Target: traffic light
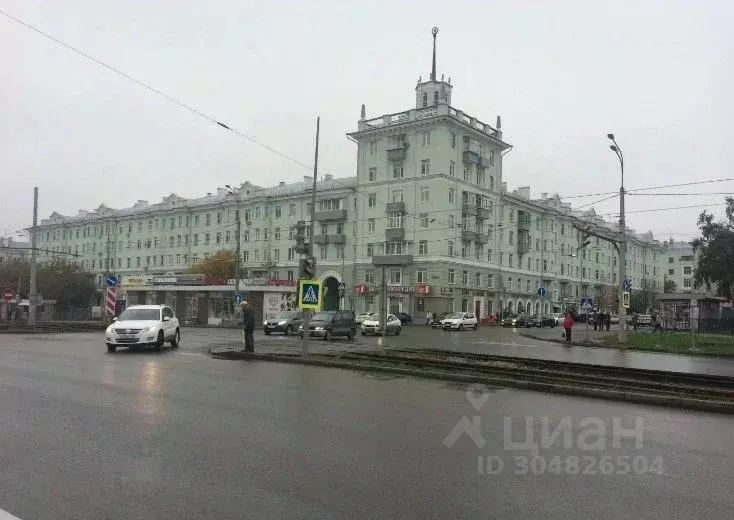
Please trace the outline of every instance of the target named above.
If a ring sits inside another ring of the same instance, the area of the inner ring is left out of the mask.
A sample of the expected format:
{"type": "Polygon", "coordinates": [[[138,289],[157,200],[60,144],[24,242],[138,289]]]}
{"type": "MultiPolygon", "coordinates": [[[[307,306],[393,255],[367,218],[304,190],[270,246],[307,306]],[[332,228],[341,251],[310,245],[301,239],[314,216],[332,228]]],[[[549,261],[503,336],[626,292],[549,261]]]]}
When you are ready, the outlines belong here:
{"type": "Polygon", "coordinates": [[[315,279],[316,275],[316,260],[313,256],[308,258],[302,259],[299,262],[299,279],[315,279]]]}
{"type": "Polygon", "coordinates": [[[296,244],[295,251],[299,254],[310,254],[309,245],[305,243],[306,235],[306,223],[303,221],[298,221],[296,225],[296,244]]]}

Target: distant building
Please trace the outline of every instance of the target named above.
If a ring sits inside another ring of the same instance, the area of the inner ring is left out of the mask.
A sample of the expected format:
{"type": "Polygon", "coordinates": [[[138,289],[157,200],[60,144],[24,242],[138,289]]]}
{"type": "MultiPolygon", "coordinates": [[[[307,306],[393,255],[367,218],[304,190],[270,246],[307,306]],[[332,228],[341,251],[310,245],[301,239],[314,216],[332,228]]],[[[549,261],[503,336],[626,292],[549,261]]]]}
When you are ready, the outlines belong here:
{"type": "Polygon", "coordinates": [[[0,265],[2,265],[13,260],[24,260],[30,258],[30,245],[28,242],[18,241],[10,237],[0,237],[0,265]]]}
{"type": "Polygon", "coordinates": [[[672,240],[664,243],[667,251],[666,258],[666,262],[663,267],[665,274],[665,280],[672,280],[676,286],[676,292],[684,292],[691,293],[694,289],[694,285],[693,278],[697,263],[697,257],[690,243],[686,242],[676,242],[672,240]]]}

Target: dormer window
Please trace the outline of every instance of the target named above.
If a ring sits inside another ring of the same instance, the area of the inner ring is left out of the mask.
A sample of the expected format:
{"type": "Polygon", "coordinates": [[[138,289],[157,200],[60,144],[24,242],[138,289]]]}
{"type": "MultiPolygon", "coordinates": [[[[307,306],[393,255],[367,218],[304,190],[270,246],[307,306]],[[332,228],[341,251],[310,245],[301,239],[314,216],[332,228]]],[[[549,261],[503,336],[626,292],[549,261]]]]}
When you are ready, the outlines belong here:
{"type": "Polygon", "coordinates": [[[427,107],[428,98],[426,92],[424,92],[422,98],[422,103],[424,108],[427,107]]]}
{"type": "Polygon", "coordinates": [[[439,95],[438,91],[435,91],[434,94],[434,105],[438,105],[439,101],[439,95]]]}

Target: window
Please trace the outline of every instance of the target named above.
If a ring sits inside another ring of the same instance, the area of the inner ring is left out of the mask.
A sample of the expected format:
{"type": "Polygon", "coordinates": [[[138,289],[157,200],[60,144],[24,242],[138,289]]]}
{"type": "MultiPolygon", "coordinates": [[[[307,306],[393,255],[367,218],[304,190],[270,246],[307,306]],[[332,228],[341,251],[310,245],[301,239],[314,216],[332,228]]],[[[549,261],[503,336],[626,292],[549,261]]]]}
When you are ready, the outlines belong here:
{"type": "Polygon", "coordinates": [[[368,207],[371,208],[375,208],[376,206],[376,194],[374,193],[370,193],[372,194],[368,194],[368,207]]]}
{"type": "Polygon", "coordinates": [[[288,270],[287,273],[287,278],[289,281],[293,281],[294,279],[294,271],[292,270],[288,270]]]}
{"type": "Polygon", "coordinates": [[[687,278],[683,280],[683,287],[686,288],[690,288],[692,287],[692,283],[691,279],[687,278]]]}
{"type": "MultiPolygon", "coordinates": [[[[218,232],[216,234],[216,243],[219,244],[221,243],[221,234],[222,233],[218,232]]],[[[171,237],[171,242],[173,242],[173,237],[171,237]]],[[[173,245],[173,243],[170,244],[173,245]]]]}
{"type": "Polygon", "coordinates": [[[376,169],[375,167],[371,167],[368,171],[368,181],[373,182],[376,180],[376,169]]]}
{"type": "Polygon", "coordinates": [[[419,249],[418,254],[421,255],[427,255],[428,253],[427,248],[428,250],[428,244],[427,240],[422,240],[420,241],[419,242],[419,249]]]}
{"type": "Polygon", "coordinates": [[[281,236],[281,229],[280,227],[276,227],[275,230],[274,235],[275,233],[274,239],[276,240],[280,240],[281,236]]]}
{"type": "Polygon", "coordinates": [[[206,214],[205,217],[205,224],[206,226],[210,226],[211,224],[211,214],[206,214]]]}
{"type": "Polygon", "coordinates": [[[494,288],[494,276],[493,274],[489,274],[487,277],[487,286],[490,288],[494,288]]]}
{"type": "Polygon", "coordinates": [[[365,283],[369,284],[374,283],[374,275],[373,271],[369,270],[368,269],[365,273],[365,283]]]}
{"type": "Polygon", "coordinates": [[[426,159],[425,159],[421,161],[421,175],[428,175],[430,172],[430,160],[426,159]]]}
{"type": "Polygon", "coordinates": [[[512,230],[510,230],[508,234],[508,243],[510,244],[514,244],[514,231],[512,230]]]}
{"type": "Polygon", "coordinates": [[[455,176],[455,163],[454,161],[450,161],[449,166],[449,175],[451,176],[455,176]]]}
{"type": "Polygon", "coordinates": [[[374,218],[370,218],[369,220],[368,218],[368,232],[374,232],[375,230],[375,220],[374,218]]]}
{"type": "Polygon", "coordinates": [[[475,284],[477,288],[481,287],[481,273],[476,273],[475,278],[475,284]]]}
{"type": "Polygon", "coordinates": [[[403,254],[403,242],[387,242],[385,245],[385,253],[389,255],[399,255],[403,254]]]}
{"type": "Polygon", "coordinates": [[[390,272],[390,284],[400,285],[402,282],[402,271],[399,269],[391,269],[390,272]]]}
{"type": "Polygon", "coordinates": [[[403,216],[401,212],[391,212],[388,217],[387,224],[387,228],[390,229],[403,228],[403,216]]]}
{"type": "Polygon", "coordinates": [[[673,257],[669,257],[668,261],[669,261],[670,264],[673,264],[674,263],[674,259],[673,257]]]}
{"type": "Polygon", "coordinates": [[[322,236],[328,234],[328,226],[324,224],[323,223],[320,227],[320,233],[322,236]]]}
{"type": "Polygon", "coordinates": [[[464,180],[468,182],[471,176],[471,171],[470,167],[466,166],[465,168],[464,166],[464,180]]]}
{"type": "Polygon", "coordinates": [[[403,166],[401,165],[397,165],[393,166],[393,178],[403,178],[403,166]]]}
{"type": "Polygon", "coordinates": [[[449,269],[448,272],[448,283],[451,284],[455,284],[455,270],[453,269],[449,269]]]}
{"type": "Polygon", "coordinates": [[[275,216],[276,218],[280,218],[281,216],[281,206],[275,206],[275,216]]]}
{"type": "Polygon", "coordinates": [[[209,245],[210,243],[210,235],[211,234],[207,233],[205,235],[205,242],[204,240],[205,245],[209,245]]]}
{"type": "Polygon", "coordinates": [[[427,228],[428,226],[429,221],[428,217],[428,213],[420,213],[419,216],[419,226],[422,228],[427,228]]]}
{"type": "Polygon", "coordinates": [[[296,214],[296,204],[293,204],[293,203],[289,205],[289,216],[295,216],[296,214]]]}
{"type": "Polygon", "coordinates": [[[448,243],[448,256],[450,257],[454,255],[454,245],[453,241],[449,240],[448,243]]]}
{"type": "Polygon", "coordinates": [[[421,187],[420,194],[420,201],[423,202],[428,202],[430,199],[429,188],[427,187],[421,187]]]}
{"type": "Polygon", "coordinates": [[[367,249],[367,256],[370,257],[374,256],[374,244],[372,243],[368,243],[367,246],[366,251],[367,249]]]}
{"type": "Polygon", "coordinates": [[[508,254],[508,265],[509,267],[513,267],[513,258],[514,258],[512,253],[508,254]]]}
{"type": "Polygon", "coordinates": [[[683,274],[685,275],[689,275],[692,273],[692,269],[691,266],[684,266],[683,270],[683,274]]]}
{"type": "Polygon", "coordinates": [[[377,153],[377,141],[375,140],[371,141],[370,142],[370,155],[373,155],[377,153]]]}
{"type": "Polygon", "coordinates": [[[343,259],[344,257],[345,246],[343,245],[337,245],[336,248],[336,258],[339,259],[343,259]]]}
{"type": "Polygon", "coordinates": [[[230,231],[226,231],[225,234],[225,242],[229,242],[230,240],[230,231]]]}
{"type": "Polygon", "coordinates": [[[439,102],[439,95],[438,91],[435,91],[434,94],[434,105],[437,105],[439,102]]]}
{"type": "Polygon", "coordinates": [[[320,259],[324,260],[327,259],[328,246],[323,245],[321,246],[320,247],[320,259]]]}
{"type": "Polygon", "coordinates": [[[456,135],[453,131],[450,135],[451,135],[451,148],[454,149],[456,148],[456,135]]]}
{"type": "Polygon", "coordinates": [[[427,94],[425,91],[422,96],[422,105],[424,108],[428,106],[428,101],[427,94]]]}
{"type": "Polygon", "coordinates": [[[430,131],[424,131],[422,135],[422,146],[425,147],[430,145],[430,138],[431,136],[430,131]]]}
{"type": "Polygon", "coordinates": [[[449,188],[448,197],[448,202],[450,203],[454,203],[455,195],[455,191],[453,188],[449,188]]]}
{"type": "Polygon", "coordinates": [[[296,259],[296,252],[294,248],[289,248],[288,250],[287,257],[289,261],[292,261],[296,259]]]}
{"type": "Polygon", "coordinates": [[[276,262],[277,262],[280,260],[279,255],[280,249],[273,249],[272,256],[272,260],[276,262]]]}
{"type": "Polygon", "coordinates": [[[467,271],[463,271],[462,274],[462,284],[463,286],[467,286],[468,284],[468,273],[467,271]]]}
{"type": "Polygon", "coordinates": [[[674,272],[675,270],[673,269],[669,269],[668,272],[668,274],[672,276],[673,274],[674,276],[674,272]]]}
{"type": "Polygon", "coordinates": [[[416,272],[416,279],[417,283],[427,283],[428,281],[428,271],[425,269],[418,269],[416,272]]]}
{"type": "Polygon", "coordinates": [[[193,237],[193,245],[196,246],[198,245],[198,234],[194,234],[193,237]]]}
{"type": "Polygon", "coordinates": [[[402,202],[404,201],[403,196],[403,191],[401,190],[393,190],[392,195],[392,202],[402,202]]]}

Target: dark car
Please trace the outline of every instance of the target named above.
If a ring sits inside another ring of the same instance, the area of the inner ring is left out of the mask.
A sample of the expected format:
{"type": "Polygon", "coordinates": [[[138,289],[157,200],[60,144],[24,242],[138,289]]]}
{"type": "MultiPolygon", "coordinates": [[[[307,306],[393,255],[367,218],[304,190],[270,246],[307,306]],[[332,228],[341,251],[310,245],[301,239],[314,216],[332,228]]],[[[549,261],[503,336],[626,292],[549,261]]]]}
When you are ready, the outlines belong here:
{"type": "Polygon", "coordinates": [[[539,315],[532,315],[532,326],[539,327],[555,327],[557,323],[555,317],[548,315],[537,316],[539,315]]]}
{"type": "Polygon", "coordinates": [[[431,327],[434,328],[442,328],[442,323],[440,323],[452,313],[444,312],[446,313],[434,313],[434,314],[431,320],[431,327]]]}
{"type": "Polygon", "coordinates": [[[393,314],[401,321],[401,325],[406,325],[412,323],[412,317],[406,313],[402,312],[398,312],[393,314]]]}
{"type": "MultiPolygon", "coordinates": [[[[350,340],[354,338],[356,334],[356,317],[353,311],[342,310],[338,311],[321,311],[316,313],[311,319],[309,325],[309,336],[321,337],[325,340],[330,340],[336,336],[345,336],[350,340]]],[[[299,329],[299,336],[304,337],[303,324],[299,329]]]]}
{"type": "Polygon", "coordinates": [[[530,316],[526,314],[518,314],[520,315],[506,317],[502,322],[502,327],[511,327],[515,328],[530,327],[532,326],[532,321],[530,316]]]}
{"type": "Polygon", "coordinates": [[[303,323],[303,313],[299,310],[282,312],[273,319],[264,320],[264,332],[267,336],[273,332],[284,333],[286,336],[296,332],[303,323]]]}

